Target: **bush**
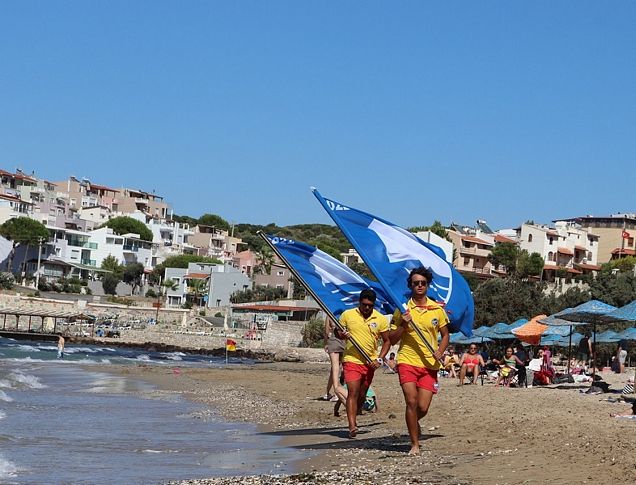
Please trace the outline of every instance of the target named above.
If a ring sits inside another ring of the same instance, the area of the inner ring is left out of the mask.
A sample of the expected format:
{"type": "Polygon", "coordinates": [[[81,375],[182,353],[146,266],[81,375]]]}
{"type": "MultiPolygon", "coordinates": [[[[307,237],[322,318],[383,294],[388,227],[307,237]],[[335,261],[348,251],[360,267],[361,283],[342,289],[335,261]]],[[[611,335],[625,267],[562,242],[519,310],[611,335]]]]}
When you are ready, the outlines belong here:
{"type": "Polygon", "coordinates": [[[51,284],[46,281],[42,279],[38,282],[38,290],[46,292],[51,291],[51,284]]]}
{"type": "Polygon", "coordinates": [[[306,323],[302,330],[302,346],[304,347],[319,348],[324,346],[324,332],[325,324],[323,320],[313,318],[308,322],[306,323]]]}
{"type": "Polygon", "coordinates": [[[224,314],[220,312],[218,312],[213,316],[218,317],[224,317],[224,314]]]}
{"type": "Polygon", "coordinates": [[[188,301],[187,301],[180,307],[183,309],[191,309],[193,306],[192,302],[188,301]]]}
{"type": "Polygon", "coordinates": [[[146,297],[151,298],[157,298],[158,295],[157,294],[151,287],[150,290],[149,288],[145,294],[146,297]]]}
{"type": "Polygon", "coordinates": [[[199,310],[199,316],[206,316],[206,312],[205,310],[201,310],[200,312],[199,310]]]}
{"type": "Polygon", "coordinates": [[[132,306],[136,306],[136,302],[132,299],[130,298],[113,296],[109,296],[107,299],[108,302],[121,305],[132,306]]]}
{"type": "Polygon", "coordinates": [[[0,275],[0,289],[12,289],[15,282],[15,278],[14,278],[13,274],[6,272],[1,272],[0,275]]]}
{"type": "Polygon", "coordinates": [[[115,275],[111,274],[105,274],[102,279],[102,286],[105,293],[111,295],[116,295],[116,289],[118,284],[120,280],[115,275]]]}

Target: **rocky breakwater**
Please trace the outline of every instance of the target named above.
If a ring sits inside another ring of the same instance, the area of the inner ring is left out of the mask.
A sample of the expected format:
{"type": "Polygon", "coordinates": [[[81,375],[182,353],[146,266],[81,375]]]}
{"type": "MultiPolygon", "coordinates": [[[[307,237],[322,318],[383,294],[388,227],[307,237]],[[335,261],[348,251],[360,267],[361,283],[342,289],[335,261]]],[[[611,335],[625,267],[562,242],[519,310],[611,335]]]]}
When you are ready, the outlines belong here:
{"type": "Polygon", "coordinates": [[[173,352],[177,351],[219,356],[224,356],[226,339],[231,337],[236,343],[236,356],[260,360],[290,362],[328,362],[328,356],[323,349],[303,348],[285,345],[279,345],[274,341],[251,340],[240,337],[227,336],[220,334],[212,334],[200,335],[193,333],[179,333],[162,327],[149,327],[142,330],[132,329],[122,330],[120,338],[97,337],[93,339],[85,338],[75,338],[70,341],[77,342],[94,343],[128,347],[143,348],[150,351],[173,352]]]}

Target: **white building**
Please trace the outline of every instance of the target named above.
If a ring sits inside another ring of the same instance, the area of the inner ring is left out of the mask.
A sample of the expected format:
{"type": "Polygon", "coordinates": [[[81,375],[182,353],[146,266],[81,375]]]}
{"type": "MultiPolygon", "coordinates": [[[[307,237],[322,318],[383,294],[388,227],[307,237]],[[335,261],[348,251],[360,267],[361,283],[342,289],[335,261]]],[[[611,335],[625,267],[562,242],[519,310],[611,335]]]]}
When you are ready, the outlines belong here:
{"type": "Polygon", "coordinates": [[[432,244],[440,248],[444,252],[446,261],[452,264],[453,260],[453,253],[454,245],[452,242],[445,239],[430,231],[421,231],[414,234],[425,242],[432,244]]]}
{"type": "Polygon", "coordinates": [[[545,262],[544,269],[544,279],[551,279],[555,276],[557,271],[564,271],[573,276],[601,270],[597,263],[598,257],[599,236],[594,234],[572,222],[558,221],[553,229],[545,225],[523,224],[519,230],[518,236],[520,248],[526,250],[530,253],[536,252],[542,256],[545,262]]]}
{"type": "Polygon", "coordinates": [[[92,252],[92,257],[96,267],[100,267],[104,259],[111,255],[115,257],[121,265],[126,265],[137,263],[141,263],[146,269],[150,270],[152,261],[152,243],[147,241],[142,240],[138,234],[132,234],[116,235],[111,228],[106,227],[90,232],[90,243],[96,245],[92,252]]]}
{"type": "Polygon", "coordinates": [[[250,279],[236,268],[228,264],[194,263],[190,263],[187,269],[179,268],[165,268],[165,280],[174,282],[176,286],[175,290],[167,289],[167,306],[180,306],[193,297],[193,285],[188,285],[189,281],[198,280],[204,282],[203,294],[204,292],[203,303],[210,308],[230,305],[230,296],[237,291],[243,291],[251,287],[250,279]]]}
{"type": "Polygon", "coordinates": [[[161,263],[168,257],[183,254],[197,254],[198,248],[189,243],[189,239],[194,233],[187,224],[170,221],[160,221],[152,219],[147,225],[153,234],[153,251],[151,264],[153,267],[161,263]]]}

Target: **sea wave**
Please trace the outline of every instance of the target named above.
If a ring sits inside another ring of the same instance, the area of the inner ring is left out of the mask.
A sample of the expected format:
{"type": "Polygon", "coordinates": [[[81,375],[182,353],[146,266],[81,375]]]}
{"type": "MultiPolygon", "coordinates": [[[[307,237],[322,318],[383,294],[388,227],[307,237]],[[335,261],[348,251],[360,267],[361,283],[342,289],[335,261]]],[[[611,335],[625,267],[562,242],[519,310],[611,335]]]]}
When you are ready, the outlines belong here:
{"type": "Polygon", "coordinates": [[[12,402],[13,400],[13,398],[12,398],[5,393],[4,391],[0,391],[0,401],[8,402],[12,402]]]}
{"type": "Polygon", "coordinates": [[[0,457],[0,479],[12,477],[15,477],[19,469],[15,464],[10,461],[5,459],[1,454],[0,457]]]}
{"type": "Polygon", "coordinates": [[[47,386],[41,383],[39,379],[35,376],[28,374],[24,374],[20,372],[13,372],[8,377],[14,381],[21,384],[24,387],[35,389],[47,388],[47,386]]]}

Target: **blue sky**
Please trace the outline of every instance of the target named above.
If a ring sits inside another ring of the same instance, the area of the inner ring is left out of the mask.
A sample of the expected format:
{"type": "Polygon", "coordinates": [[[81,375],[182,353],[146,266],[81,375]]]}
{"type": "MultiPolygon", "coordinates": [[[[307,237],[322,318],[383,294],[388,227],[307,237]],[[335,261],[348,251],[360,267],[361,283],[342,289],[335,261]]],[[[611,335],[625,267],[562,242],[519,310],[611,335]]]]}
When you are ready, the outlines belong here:
{"type": "Polygon", "coordinates": [[[62,180],[73,174],[103,185],[154,190],[172,204],[176,214],[216,213],[233,222],[292,224],[330,221],[308,188],[315,185],[326,196],[405,226],[485,220],[494,228],[512,227],[528,219],[543,223],[559,217],[634,211],[636,99],[636,8],[632,2],[305,2],[23,1],[0,3],[0,169],[22,169],[48,179],[62,180]]]}

